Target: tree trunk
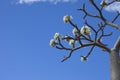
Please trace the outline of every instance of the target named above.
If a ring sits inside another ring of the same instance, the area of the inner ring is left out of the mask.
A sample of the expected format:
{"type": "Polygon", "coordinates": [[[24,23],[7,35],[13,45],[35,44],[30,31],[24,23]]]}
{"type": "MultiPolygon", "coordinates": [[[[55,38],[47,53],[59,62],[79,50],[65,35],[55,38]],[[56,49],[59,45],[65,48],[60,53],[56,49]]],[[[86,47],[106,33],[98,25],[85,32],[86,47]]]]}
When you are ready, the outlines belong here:
{"type": "Polygon", "coordinates": [[[110,66],[111,76],[111,80],[120,80],[120,57],[119,53],[120,49],[120,37],[119,37],[115,44],[113,49],[111,49],[110,56],[110,66]]]}

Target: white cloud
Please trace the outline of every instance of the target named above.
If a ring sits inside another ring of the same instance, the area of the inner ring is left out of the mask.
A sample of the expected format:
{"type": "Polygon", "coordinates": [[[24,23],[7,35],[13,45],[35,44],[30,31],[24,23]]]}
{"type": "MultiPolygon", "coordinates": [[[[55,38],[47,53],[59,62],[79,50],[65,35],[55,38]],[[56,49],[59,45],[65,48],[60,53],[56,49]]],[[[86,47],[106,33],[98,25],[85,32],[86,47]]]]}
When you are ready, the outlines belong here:
{"type": "Polygon", "coordinates": [[[120,2],[116,2],[106,7],[105,10],[110,11],[119,11],[120,13],[120,2]]]}
{"type": "Polygon", "coordinates": [[[21,4],[26,3],[27,4],[37,2],[48,2],[56,4],[61,2],[65,3],[66,2],[74,2],[78,0],[19,0],[18,3],[21,4]]]}

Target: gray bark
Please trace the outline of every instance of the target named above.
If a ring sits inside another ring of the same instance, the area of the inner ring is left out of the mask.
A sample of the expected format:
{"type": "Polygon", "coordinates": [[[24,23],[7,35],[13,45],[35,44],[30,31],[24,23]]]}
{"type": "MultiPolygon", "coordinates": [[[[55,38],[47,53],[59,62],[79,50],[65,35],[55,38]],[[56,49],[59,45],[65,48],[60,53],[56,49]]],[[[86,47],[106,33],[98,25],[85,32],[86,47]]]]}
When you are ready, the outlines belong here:
{"type": "Polygon", "coordinates": [[[119,37],[115,44],[113,49],[111,49],[110,56],[110,66],[111,76],[111,80],[120,80],[120,58],[119,54],[120,48],[120,37],[119,37]]]}

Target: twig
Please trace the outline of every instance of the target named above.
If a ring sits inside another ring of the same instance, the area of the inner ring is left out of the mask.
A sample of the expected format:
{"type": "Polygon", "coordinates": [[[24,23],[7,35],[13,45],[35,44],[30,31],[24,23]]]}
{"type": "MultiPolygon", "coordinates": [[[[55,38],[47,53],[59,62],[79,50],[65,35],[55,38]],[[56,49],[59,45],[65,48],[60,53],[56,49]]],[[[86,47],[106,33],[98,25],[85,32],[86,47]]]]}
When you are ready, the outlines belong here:
{"type": "Polygon", "coordinates": [[[63,62],[69,58],[70,58],[73,52],[73,50],[71,50],[68,56],[65,56],[63,60],[60,62],[63,62]]]}

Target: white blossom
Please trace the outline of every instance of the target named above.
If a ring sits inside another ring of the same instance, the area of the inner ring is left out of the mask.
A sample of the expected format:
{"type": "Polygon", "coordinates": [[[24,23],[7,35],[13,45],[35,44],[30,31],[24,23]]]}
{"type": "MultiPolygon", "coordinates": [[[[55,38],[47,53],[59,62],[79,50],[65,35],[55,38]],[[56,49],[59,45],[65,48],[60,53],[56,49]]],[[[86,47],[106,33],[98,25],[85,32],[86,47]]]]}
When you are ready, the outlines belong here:
{"type": "Polygon", "coordinates": [[[72,32],[75,36],[76,33],[78,33],[78,31],[75,27],[72,32]]]}
{"type": "Polygon", "coordinates": [[[90,35],[90,27],[86,26],[83,26],[80,31],[82,33],[80,34],[86,35],[90,35]]]}
{"type": "Polygon", "coordinates": [[[75,42],[75,40],[71,39],[69,42],[70,47],[71,46],[74,46],[75,42]]]}
{"type": "Polygon", "coordinates": [[[61,39],[61,35],[59,33],[55,33],[54,38],[55,39],[61,39]]]}
{"type": "Polygon", "coordinates": [[[100,4],[102,7],[103,5],[103,7],[108,5],[108,1],[106,0],[102,0],[100,4]]]}
{"type": "Polygon", "coordinates": [[[85,56],[81,56],[81,60],[82,62],[87,60],[87,57],[85,56]]]}
{"type": "Polygon", "coordinates": [[[51,39],[50,42],[50,46],[54,47],[56,43],[57,42],[53,39],[51,39]]]}
{"type": "Polygon", "coordinates": [[[66,23],[70,20],[74,18],[73,17],[68,15],[64,16],[63,19],[64,23],[66,23]]]}

